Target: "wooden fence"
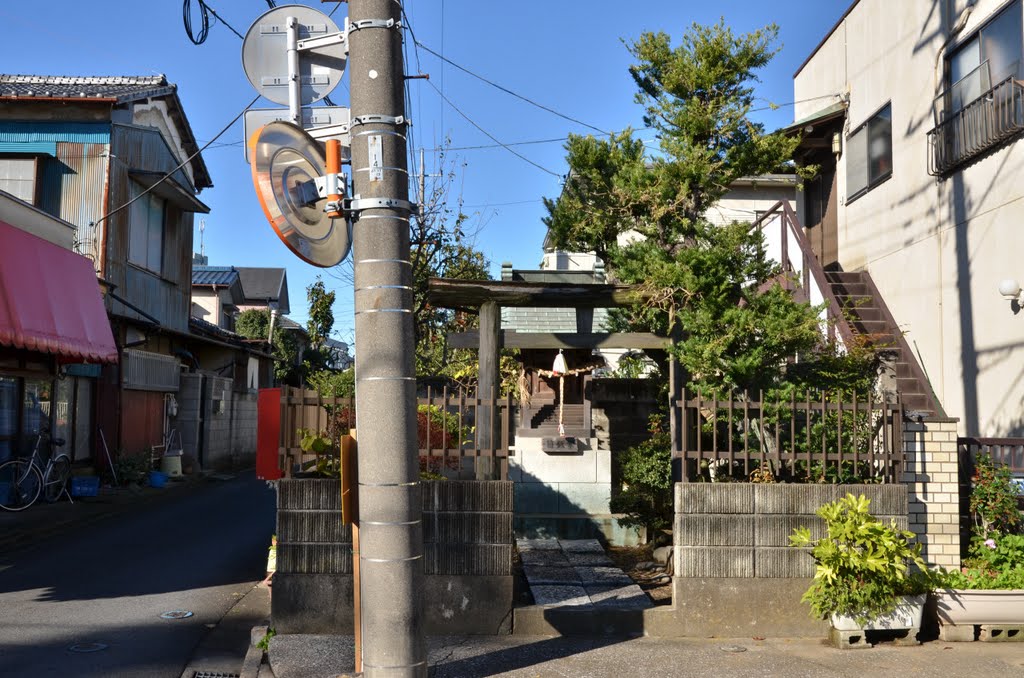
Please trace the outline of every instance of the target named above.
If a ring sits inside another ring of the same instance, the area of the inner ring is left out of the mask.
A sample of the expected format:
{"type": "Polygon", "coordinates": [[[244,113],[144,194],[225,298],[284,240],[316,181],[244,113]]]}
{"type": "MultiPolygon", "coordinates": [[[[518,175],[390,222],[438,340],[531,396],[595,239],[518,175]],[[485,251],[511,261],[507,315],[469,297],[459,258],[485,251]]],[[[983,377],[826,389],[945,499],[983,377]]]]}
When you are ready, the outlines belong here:
{"type": "Polygon", "coordinates": [[[903,409],[901,402],[875,401],[871,395],[860,399],[857,394],[819,393],[785,401],[766,401],[761,392],[756,399],[733,392],[720,399],[717,395],[684,392],[672,411],[675,418],[673,456],[682,480],[750,480],[764,482],[898,482],[903,465],[902,427],[903,409]]]}
{"type": "MultiPolygon", "coordinates": [[[[507,480],[514,410],[511,396],[499,398],[494,394],[487,398],[461,390],[427,388],[425,396],[417,399],[417,424],[421,470],[434,472],[453,477],[465,477],[464,459],[474,459],[475,477],[507,480]]],[[[316,390],[281,387],[279,458],[285,477],[290,477],[296,468],[304,468],[318,456],[301,448],[302,431],[314,431],[334,440],[357,426],[355,403],[352,397],[322,397],[316,390]]]]}

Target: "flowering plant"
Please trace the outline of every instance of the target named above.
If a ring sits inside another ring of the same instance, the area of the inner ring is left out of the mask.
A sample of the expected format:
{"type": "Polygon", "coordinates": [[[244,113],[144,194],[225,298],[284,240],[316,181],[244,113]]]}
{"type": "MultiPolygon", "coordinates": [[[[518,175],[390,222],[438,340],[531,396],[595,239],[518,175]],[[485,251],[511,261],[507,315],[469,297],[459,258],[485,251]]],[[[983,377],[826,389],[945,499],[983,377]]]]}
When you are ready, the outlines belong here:
{"type": "Polygon", "coordinates": [[[961,569],[944,573],[941,581],[947,588],[962,589],[1024,589],[1024,535],[1020,534],[1021,517],[1017,507],[1018,490],[1006,466],[996,464],[988,455],[982,454],[977,459],[970,506],[974,519],[973,535],[968,556],[961,569]]]}
{"type": "Polygon", "coordinates": [[[973,539],[969,557],[961,570],[948,572],[944,575],[943,582],[946,587],[957,589],[1024,589],[1024,535],[1007,534],[1003,536],[993,532],[991,537],[984,540],[977,536],[973,539]]]}

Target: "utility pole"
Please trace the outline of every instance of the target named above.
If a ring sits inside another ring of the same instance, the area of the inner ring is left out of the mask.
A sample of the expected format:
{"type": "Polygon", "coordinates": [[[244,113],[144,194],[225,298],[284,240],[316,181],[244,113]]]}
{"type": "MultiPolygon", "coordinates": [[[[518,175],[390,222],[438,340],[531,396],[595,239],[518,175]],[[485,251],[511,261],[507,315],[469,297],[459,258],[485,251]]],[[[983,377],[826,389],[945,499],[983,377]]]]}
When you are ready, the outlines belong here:
{"type": "Polygon", "coordinates": [[[400,0],[349,0],[349,68],[352,122],[351,126],[353,241],[355,288],[355,344],[363,348],[356,354],[356,411],[359,434],[358,479],[362,668],[365,676],[427,676],[427,660],[423,623],[423,548],[416,420],[416,387],[414,370],[413,301],[409,219],[415,209],[409,198],[400,0]]]}

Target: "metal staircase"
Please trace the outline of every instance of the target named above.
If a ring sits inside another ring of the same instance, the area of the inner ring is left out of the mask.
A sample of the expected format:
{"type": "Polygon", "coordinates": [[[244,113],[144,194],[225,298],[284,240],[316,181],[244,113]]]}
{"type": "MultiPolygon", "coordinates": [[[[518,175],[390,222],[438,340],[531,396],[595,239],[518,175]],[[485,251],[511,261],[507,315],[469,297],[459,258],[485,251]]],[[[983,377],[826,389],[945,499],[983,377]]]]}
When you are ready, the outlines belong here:
{"type": "Polygon", "coordinates": [[[782,283],[799,300],[821,306],[821,327],[828,337],[848,346],[856,340],[880,353],[884,369],[879,386],[885,392],[899,395],[906,410],[930,414],[944,414],[927,378],[868,272],[826,272],[816,257],[796,214],[787,202],[781,200],[751,226],[763,231],[767,255],[782,264],[782,283]]]}
{"type": "Polygon", "coordinates": [[[925,374],[870,276],[866,271],[847,272],[829,271],[825,275],[834,295],[848,318],[854,335],[865,341],[866,345],[880,354],[886,370],[882,377],[882,387],[899,394],[906,409],[931,414],[942,414],[942,409],[925,374]]]}

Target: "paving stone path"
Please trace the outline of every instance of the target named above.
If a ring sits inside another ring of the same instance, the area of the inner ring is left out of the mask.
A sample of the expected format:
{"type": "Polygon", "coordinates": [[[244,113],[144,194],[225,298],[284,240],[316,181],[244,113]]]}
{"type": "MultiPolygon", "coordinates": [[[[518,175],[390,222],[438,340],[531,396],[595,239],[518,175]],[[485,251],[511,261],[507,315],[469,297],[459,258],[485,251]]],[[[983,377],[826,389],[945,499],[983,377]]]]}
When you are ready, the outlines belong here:
{"type": "Polygon", "coordinates": [[[614,608],[635,610],[653,607],[653,603],[638,585],[610,560],[598,540],[519,539],[517,546],[525,575],[536,604],[544,606],[565,606],[614,608]]]}

